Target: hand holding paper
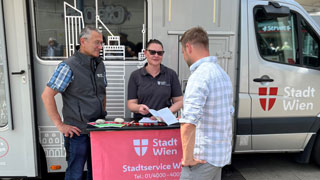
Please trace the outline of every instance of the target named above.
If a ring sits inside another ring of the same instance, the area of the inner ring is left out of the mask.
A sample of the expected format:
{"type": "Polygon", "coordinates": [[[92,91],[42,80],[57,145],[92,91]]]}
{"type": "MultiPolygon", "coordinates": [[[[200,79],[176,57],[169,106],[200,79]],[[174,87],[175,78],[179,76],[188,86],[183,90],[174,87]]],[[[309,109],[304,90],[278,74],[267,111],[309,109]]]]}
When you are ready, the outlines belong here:
{"type": "Polygon", "coordinates": [[[139,107],[139,113],[145,115],[149,113],[149,109],[148,106],[144,105],[145,104],[140,104],[139,107]]]}
{"type": "Polygon", "coordinates": [[[175,116],[173,114],[169,109],[169,108],[165,107],[167,108],[164,108],[158,111],[151,109],[149,109],[149,111],[153,116],[157,118],[157,120],[162,120],[168,125],[174,124],[179,122],[177,121],[175,116]]]}

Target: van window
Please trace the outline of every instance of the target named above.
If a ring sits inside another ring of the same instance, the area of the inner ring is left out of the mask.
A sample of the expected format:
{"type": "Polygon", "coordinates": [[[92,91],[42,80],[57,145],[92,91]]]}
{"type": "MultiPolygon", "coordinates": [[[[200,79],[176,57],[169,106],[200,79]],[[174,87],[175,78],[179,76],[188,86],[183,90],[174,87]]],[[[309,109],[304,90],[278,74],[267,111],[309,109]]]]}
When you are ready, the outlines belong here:
{"type": "Polygon", "coordinates": [[[257,40],[257,45],[261,56],[265,59],[271,61],[288,64],[298,64],[296,57],[296,49],[297,45],[295,40],[296,34],[294,23],[295,16],[292,14],[286,17],[271,17],[266,15],[261,7],[259,7],[254,9],[255,20],[255,24],[257,40]]]}
{"type": "Polygon", "coordinates": [[[305,65],[313,67],[318,67],[320,66],[319,53],[319,49],[318,51],[319,45],[319,39],[311,28],[306,22],[304,19],[301,19],[301,26],[302,42],[302,46],[303,64],[305,65]]]}
{"type": "MultiPolygon", "coordinates": [[[[141,52],[143,38],[142,34],[143,24],[146,24],[146,0],[110,0],[106,1],[98,0],[98,12],[101,20],[112,33],[115,36],[120,36],[120,44],[125,46],[125,52],[126,60],[137,60],[138,52],[141,52]]],[[[65,31],[64,8],[64,1],[73,6],[74,6],[74,0],[34,0],[35,25],[37,48],[37,56],[44,60],[49,60],[66,59],[66,42],[65,31]]],[[[77,3],[76,8],[81,11],[83,15],[84,25],[90,25],[95,26],[96,22],[96,9],[95,0],[78,0],[77,3]]],[[[106,40],[110,35],[106,29],[102,28],[102,32],[106,40]]],[[[78,13],[68,6],[67,11],[68,15],[78,13]]]]}

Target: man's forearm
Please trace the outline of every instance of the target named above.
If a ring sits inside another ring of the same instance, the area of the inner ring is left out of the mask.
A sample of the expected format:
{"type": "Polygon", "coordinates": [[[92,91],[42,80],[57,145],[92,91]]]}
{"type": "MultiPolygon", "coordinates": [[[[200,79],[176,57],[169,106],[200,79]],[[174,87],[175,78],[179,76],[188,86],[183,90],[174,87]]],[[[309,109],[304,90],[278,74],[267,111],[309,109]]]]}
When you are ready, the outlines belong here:
{"type": "Polygon", "coordinates": [[[62,124],[62,121],[57,109],[56,103],[54,97],[50,96],[43,95],[42,98],[44,105],[49,117],[51,120],[55,125],[56,126],[58,126],[62,124]]]}
{"type": "Polygon", "coordinates": [[[182,162],[185,163],[189,162],[193,160],[193,156],[195,140],[195,125],[187,123],[182,123],[180,128],[182,145],[183,155],[183,157],[182,162]]]}
{"type": "Polygon", "coordinates": [[[51,101],[50,99],[45,105],[45,107],[48,113],[48,115],[52,121],[56,126],[60,125],[62,122],[61,118],[57,110],[56,103],[51,101]]]}

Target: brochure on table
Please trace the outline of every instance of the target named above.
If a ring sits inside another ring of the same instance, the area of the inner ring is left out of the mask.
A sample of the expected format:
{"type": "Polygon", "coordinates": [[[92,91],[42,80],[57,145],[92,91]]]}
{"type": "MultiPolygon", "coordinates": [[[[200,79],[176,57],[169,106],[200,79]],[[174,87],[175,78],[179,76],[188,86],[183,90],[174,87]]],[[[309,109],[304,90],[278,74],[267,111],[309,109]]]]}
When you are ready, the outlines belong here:
{"type": "Polygon", "coordinates": [[[95,127],[101,128],[106,127],[111,127],[120,128],[126,125],[124,124],[110,123],[106,122],[102,124],[98,124],[94,122],[90,122],[92,123],[87,123],[95,127]]]}
{"type": "Polygon", "coordinates": [[[149,109],[149,111],[158,121],[154,120],[152,120],[149,118],[143,118],[138,122],[145,123],[155,123],[159,121],[160,121],[164,121],[167,125],[171,125],[179,122],[177,120],[176,118],[170,110],[166,107],[158,111],[151,109],[149,109]]]}

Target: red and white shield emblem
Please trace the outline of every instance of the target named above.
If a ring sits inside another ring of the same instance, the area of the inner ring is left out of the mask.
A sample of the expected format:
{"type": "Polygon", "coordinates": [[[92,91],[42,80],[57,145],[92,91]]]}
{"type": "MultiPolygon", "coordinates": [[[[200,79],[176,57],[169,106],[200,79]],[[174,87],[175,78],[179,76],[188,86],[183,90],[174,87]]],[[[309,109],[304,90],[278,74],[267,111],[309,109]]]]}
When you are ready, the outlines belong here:
{"type": "Polygon", "coordinates": [[[259,88],[259,98],[260,104],[263,110],[266,111],[270,111],[274,105],[276,100],[276,96],[278,91],[278,88],[276,87],[272,87],[268,88],[266,87],[263,87],[259,88]]]}

